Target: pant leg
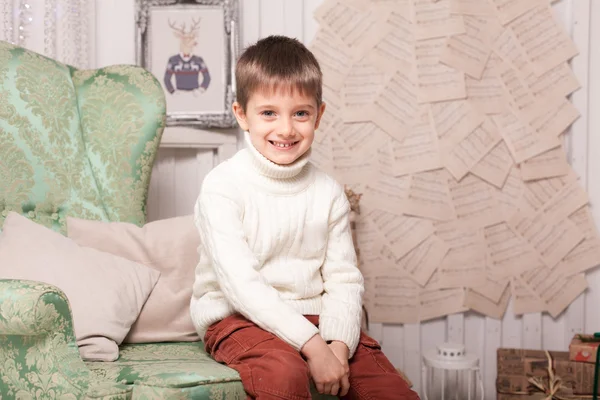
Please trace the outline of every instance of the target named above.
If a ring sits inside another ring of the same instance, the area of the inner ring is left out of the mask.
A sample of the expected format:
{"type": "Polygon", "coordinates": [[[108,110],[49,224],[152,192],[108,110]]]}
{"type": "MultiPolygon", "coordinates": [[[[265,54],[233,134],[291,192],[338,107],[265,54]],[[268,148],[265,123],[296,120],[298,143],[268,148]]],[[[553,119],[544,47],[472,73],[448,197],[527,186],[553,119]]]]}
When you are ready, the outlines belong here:
{"type": "Polygon", "coordinates": [[[260,328],[250,321],[240,315],[236,314],[214,324],[207,330],[204,340],[206,351],[218,362],[225,364],[234,369],[239,373],[245,390],[249,398],[263,400],[311,400],[309,367],[298,351],[274,335],[260,328]]]}
{"type": "Polygon", "coordinates": [[[349,362],[350,376],[350,390],[344,398],[346,400],[419,400],[418,395],[410,389],[407,383],[396,370],[391,363],[383,353],[380,346],[376,341],[365,334],[361,333],[360,341],[355,353],[349,362]]]}

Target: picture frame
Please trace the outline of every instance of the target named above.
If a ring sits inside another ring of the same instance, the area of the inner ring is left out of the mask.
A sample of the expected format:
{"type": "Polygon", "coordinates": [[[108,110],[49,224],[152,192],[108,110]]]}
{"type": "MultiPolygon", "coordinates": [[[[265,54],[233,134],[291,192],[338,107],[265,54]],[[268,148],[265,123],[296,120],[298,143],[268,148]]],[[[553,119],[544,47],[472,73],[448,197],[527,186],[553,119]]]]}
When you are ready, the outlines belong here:
{"type": "Polygon", "coordinates": [[[136,62],[154,75],[165,91],[167,106],[167,126],[194,126],[200,128],[229,128],[237,126],[231,107],[235,99],[235,65],[239,52],[239,0],[136,0],[136,62]]]}

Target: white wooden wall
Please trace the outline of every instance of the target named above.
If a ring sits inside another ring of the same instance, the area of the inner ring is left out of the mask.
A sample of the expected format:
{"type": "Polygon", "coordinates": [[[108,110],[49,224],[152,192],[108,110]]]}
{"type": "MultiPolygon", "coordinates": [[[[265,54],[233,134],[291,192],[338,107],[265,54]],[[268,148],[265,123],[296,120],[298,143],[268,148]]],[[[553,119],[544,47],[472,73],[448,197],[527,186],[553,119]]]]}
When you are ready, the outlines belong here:
{"type": "MultiPolygon", "coordinates": [[[[395,365],[405,371],[421,393],[421,352],[443,341],[465,342],[468,351],[476,353],[480,359],[487,399],[495,399],[496,351],[497,347],[523,347],[537,349],[566,350],[573,333],[600,331],[600,270],[589,274],[590,290],[582,296],[559,318],[553,319],[547,315],[533,314],[515,318],[510,311],[502,321],[482,317],[472,313],[451,316],[418,325],[391,325],[371,324],[371,334],[382,343],[384,351],[395,365]]],[[[569,141],[569,153],[574,167],[589,192],[596,224],[600,226],[600,157],[592,155],[600,154],[600,54],[600,2],[593,0],[558,0],[553,7],[579,47],[581,53],[573,62],[573,67],[583,87],[572,97],[582,116],[573,127],[572,137],[569,141]]],[[[203,176],[217,163],[233,154],[239,146],[239,135],[235,130],[221,131],[170,131],[165,136],[152,179],[149,203],[149,218],[156,219],[190,213],[203,176]]],[[[268,34],[283,34],[299,38],[308,44],[318,27],[311,15],[322,0],[240,0],[243,8],[242,27],[243,42],[247,45],[268,34]]],[[[97,64],[134,63],[133,22],[133,0],[96,0],[98,11],[96,21],[99,31],[97,43],[97,64]]]]}

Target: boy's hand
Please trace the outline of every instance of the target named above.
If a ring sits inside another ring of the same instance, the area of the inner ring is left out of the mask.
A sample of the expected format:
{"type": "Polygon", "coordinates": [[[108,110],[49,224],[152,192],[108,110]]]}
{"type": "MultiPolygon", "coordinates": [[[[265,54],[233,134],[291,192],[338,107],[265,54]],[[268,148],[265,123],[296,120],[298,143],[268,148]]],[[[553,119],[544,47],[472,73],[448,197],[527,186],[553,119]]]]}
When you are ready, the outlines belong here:
{"type": "Polygon", "coordinates": [[[348,379],[347,369],[343,367],[338,358],[328,346],[321,336],[316,334],[305,344],[301,350],[302,354],[306,357],[311,375],[316,387],[317,391],[322,394],[338,395],[340,389],[348,379]]]}
{"type": "Polygon", "coordinates": [[[349,354],[349,349],[345,343],[340,341],[332,341],[328,346],[341,363],[345,371],[345,375],[342,379],[340,383],[341,385],[340,389],[339,396],[345,396],[348,392],[350,386],[348,376],[349,378],[349,366],[348,362],[349,354]]]}

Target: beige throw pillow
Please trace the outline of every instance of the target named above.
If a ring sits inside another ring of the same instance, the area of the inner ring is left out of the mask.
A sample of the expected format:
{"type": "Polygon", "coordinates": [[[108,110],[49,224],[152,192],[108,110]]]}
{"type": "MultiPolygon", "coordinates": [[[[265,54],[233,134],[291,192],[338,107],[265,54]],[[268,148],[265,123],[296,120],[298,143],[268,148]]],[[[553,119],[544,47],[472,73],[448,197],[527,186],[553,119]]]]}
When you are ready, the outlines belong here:
{"type": "Polygon", "coordinates": [[[105,361],[115,361],[118,357],[118,345],[122,343],[159,278],[159,272],[123,258],[93,249],[81,247],[72,240],[59,234],[12,211],[6,218],[0,243],[0,278],[9,279],[20,279],[44,282],[58,287],[66,294],[72,310],[75,333],[81,356],[84,360],[105,361]]]}
{"type": "Polygon", "coordinates": [[[67,218],[67,235],[80,245],[92,247],[105,252],[111,253],[148,266],[161,272],[161,277],[124,342],[130,343],[139,343],[177,341],[195,341],[200,340],[191,320],[189,307],[194,279],[194,272],[199,260],[198,248],[200,239],[191,215],[150,222],[141,228],[131,223],[90,221],[73,218],[67,218]]]}

